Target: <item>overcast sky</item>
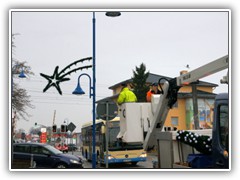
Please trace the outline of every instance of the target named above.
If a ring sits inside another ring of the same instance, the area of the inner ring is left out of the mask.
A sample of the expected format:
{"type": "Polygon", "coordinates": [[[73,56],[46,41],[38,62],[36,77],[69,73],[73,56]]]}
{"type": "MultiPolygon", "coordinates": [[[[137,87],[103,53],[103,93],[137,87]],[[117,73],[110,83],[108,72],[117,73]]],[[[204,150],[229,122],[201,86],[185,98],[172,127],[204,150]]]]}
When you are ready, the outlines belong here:
{"type": "MultiPolygon", "coordinates": [[[[107,97],[113,93],[107,88],[114,84],[132,77],[132,71],[143,62],[146,66],[147,70],[151,73],[172,77],[179,76],[179,71],[187,69],[184,67],[188,64],[191,70],[228,54],[229,48],[229,31],[228,12],[224,11],[210,12],[205,11],[173,12],[148,11],[140,12],[126,12],[122,11],[120,17],[111,18],[106,16],[104,12],[96,12],[96,81],[97,88],[96,98],[97,100],[107,97]]],[[[80,96],[71,95],[76,86],[78,76],[82,73],[87,73],[92,77],[92,69],[82,71],[78,71],[68,76],[71,80],[60,84],[63,94],[62,96],[58,94],[57,90],[53,87],[43,94],[43,90],[47,84],[47,80],[40,76],[41,73],[52,75],[56,66],[61,70],[74,61],[80,59],[92,56],[92,12],[46,12],[46,10],[42,12],[12,12],[12,33],[20,33],[16,37],[15,42],[16,48],[14,57],[21,61],[26,61],[36,75],[31,76],[26,79],[14,79],[14,81],[26,89],[31,97],[32,103],[36,108],[27,110],[31,116],[28,121],[21,120],[17,122],[17,128],[23,128],[28,132],[35,122],[42,125],[51,126],[53,122],[53,118],[54,110],[56,110],[56,116],[55,123],[59,126],[66,120],[73,123],[77,126],[76,131],[80,131],[82,124],[92,120],[92,99],[89,99],[89,82],[87,77],[81,77],[81,85],[87,94],[80,96]]],[[[226,75],[227,71],[225,70],[221,72],[203,79],[202,80],[213,83],[218,84],[221,78],[226,75]]],[[[228,90],[226,85],[221,85],[215,89],[214,93],[225,92],[228,90]]]]}

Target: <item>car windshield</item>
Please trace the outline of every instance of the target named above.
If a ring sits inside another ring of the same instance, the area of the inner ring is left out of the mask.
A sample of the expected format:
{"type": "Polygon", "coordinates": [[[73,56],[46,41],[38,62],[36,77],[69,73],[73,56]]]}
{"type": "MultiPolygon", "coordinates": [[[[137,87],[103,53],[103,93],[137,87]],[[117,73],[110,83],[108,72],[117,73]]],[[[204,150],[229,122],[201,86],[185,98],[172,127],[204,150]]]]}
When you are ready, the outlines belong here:
{"type": "Polygon", "coordinates": [[[54,147],[50,145],[47,145],[44,147],[53,153],[56,154],[61,154],[64,153],[60,151],[54,147]]]}

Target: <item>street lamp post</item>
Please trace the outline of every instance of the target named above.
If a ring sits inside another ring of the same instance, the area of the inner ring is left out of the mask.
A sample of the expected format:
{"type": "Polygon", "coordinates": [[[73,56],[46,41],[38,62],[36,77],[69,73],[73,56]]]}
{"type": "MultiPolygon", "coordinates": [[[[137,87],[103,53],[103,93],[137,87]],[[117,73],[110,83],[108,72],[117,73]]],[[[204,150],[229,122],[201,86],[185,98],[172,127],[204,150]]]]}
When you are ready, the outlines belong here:
{"type": "Polygon", "coordinates": [[[92,156],[92,168],[96,168],[96,136],[96,127],[95,123],[96,119],[95,120],[96,114],[96,106],[95,108],[96,100],[96,23],[95,12],[93,12],[93,16],[92,20],[93,26],[93,69],[92,67],[93,73],[93,116],[92,114],[93,120],[93,125],[92,134],[93,140],[92,138],[93,143],[92,156]]]}
{"type": "MultiPolygon", "coordinates": [[[[74,91],[73,94],[85,94],[83,90],[81,89],[79,80],[82,75],[85,75],[89,77],[90,83],[90,98],[93,97],[92,108],[93,108],[92,123],[93,123],[92,128],[92,168],[96,168],[96,128],[96,123],[95,125],[96,117],[96,23],[95,12],[93,12],[92,23],[93,43],[93,55],[92,73],[92,77],[93,83],[91,87],[91,79],[89,75],[84,73],[85,74],[81,74],[78,78],[78,83],[77,87],[74,91]],[[92,94],[91,92],[92,89],[92,94]]],[[[106,14],[105,15],[109,17],[116,17],[121,15],[121,13],[119,12],[106,12],[106,14]]]]}

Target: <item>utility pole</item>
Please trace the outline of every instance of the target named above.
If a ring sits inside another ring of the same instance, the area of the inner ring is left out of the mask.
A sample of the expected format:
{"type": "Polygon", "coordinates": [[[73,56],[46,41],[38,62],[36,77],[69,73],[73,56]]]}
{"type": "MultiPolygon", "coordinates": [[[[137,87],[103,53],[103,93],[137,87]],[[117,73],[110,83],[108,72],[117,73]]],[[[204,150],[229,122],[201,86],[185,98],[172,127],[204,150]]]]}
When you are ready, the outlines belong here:
{"type": "Polygon", "coordinates": [[[54,110],[53,120],[53,124],[54,126],[55,122],[56,110],[54,110]]]}

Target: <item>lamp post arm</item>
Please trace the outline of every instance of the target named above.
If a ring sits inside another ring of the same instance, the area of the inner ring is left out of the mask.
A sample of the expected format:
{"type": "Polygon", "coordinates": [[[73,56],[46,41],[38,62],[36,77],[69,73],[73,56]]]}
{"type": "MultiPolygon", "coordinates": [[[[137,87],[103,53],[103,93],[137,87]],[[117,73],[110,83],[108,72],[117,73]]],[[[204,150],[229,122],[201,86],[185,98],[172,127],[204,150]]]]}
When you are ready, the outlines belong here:
{"type": "Polygon", "coordinates": [[[79,84],[81,76],[85,76],[84,75],[88,77],[89,79],[89,97],[90,99],[92,95],[93,97],[93,92],[92,91],[93,87],[91,86],[92,82],[91,84],[91,78],[88,74],[84,73],[82,74],[78,77],[78,84],[79,84]]]}

